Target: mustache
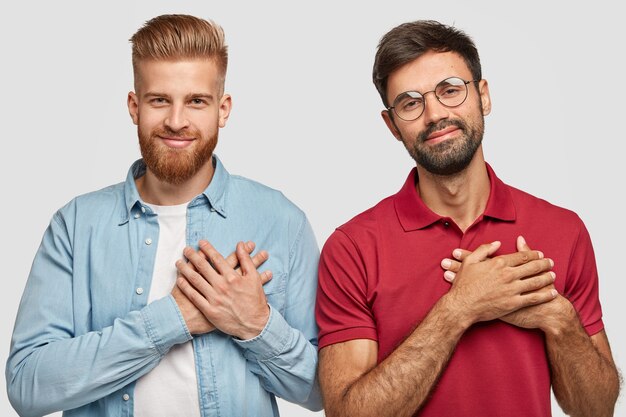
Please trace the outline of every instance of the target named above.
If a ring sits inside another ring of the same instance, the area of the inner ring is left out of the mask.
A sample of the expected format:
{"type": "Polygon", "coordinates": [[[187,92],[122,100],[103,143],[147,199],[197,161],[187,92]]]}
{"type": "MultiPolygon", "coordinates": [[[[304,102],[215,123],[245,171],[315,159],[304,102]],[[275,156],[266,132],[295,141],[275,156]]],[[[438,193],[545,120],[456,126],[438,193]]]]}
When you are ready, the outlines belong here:
{"type": "Polygon", "coordinates": [[[435,132],[446,128],[450,126],[454,126],[460,129],[464,132],[466,132],[467,125],[461,120],[457,119],[446,119],[434,124],[429,125],[426,130],[422,132],[417,136],[418,142],[425,142],[430,135],[435,132]]]}
{"type": "Polygon", "coordinates": [[[188,129],[186,128],[178,131],[174,131],[167,128],[163,129],[159,128],[155,129],[151,132],[151,137],[158,137],[156,136],[167,137],[177,139],[186,139],[192,137],[199,137],[198,132],[192,129],[188,129]]]}

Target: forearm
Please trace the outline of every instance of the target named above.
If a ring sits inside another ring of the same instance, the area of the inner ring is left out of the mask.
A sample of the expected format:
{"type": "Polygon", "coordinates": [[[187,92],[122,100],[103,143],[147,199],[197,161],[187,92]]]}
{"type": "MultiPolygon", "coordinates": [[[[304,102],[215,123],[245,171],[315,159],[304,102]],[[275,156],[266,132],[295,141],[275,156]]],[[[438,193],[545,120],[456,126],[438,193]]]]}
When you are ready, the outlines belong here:
{"type": "Polygon", "coordinates": [[[191,336],[185,333],[183,321],[171,320],[172,314],[177,314],[171,299],[158,300],[140,311],[132,312],[122,319],[117,319],[112,326],[75,337],[53,333],[55,329],[41,328],[39,340],[21,338],[22,328],[33,324],[18,319],[6,372],[8,394],[12,404],[19,414],[25,416],[35,416],[66,409],[71,409],[92,402],[109,394],[132,382],[152,369],[172,345],[189,340],[191,336]]]}
{"type": "Polygon", "coordinates": [[[305,336],[302,332],[290,326],[276,309],[272,308],[269,321],[261,334],[250,340],[236,340],[237,344],[242,348],[246,359],[250,363],[250,371],[260,376],[261,382],[265,389],[281,398],[313,410],[321,410],[321,402],[316,374],[317,366],[317,348],[305,336]]]}
{"type": "Polygon", "coordinates": [[[347,416],[400,417],[413,415],[423,405],[449,360],[457,344],[468,325],[463,325],[461,320],[448,305],[447,297],[444,296],[410,335],[396,350],[377,366],[349,385],[342,395],[331,399],[325,397],[326,414],[330,417],[347,416]]]}
{"type": "Polygon", "coordinates": [[[605,357],[596,347],[581,325],[575,311],[571,307],[566,321],[559,326],[554,326],[552,331],[546,332],[546,345],[551,368],[552,383],[555,396],[559,404],[566,413],[575,417],[599,417],[612,416],[614,408],[619,392],[619,377],[616,369],[610,358],[605,357]]]}

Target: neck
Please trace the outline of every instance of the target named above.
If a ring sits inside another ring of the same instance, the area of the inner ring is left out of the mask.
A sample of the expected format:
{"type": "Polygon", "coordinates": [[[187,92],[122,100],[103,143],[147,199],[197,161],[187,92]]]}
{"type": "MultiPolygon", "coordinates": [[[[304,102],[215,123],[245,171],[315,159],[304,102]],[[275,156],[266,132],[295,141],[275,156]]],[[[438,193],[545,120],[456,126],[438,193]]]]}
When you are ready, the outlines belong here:
{"type": "Polygon", "coordinates": [[[451,218],[464,233],[484,211],[490,194],[490,183],[481,147],[479,149],[466,169],[454,175],[448,176],[435,175],[424,170],[421,166],[417,166],[419,181],[417,185],[417,191],[424,203],[434,212],[442,216],[451,218]]]}
{"type": "Polygon", "coordinates": [[[209,158],[199,171],[190,178],[182,183],[176,185],[159,180],[148,168],[146,174],[136,179],[135,182],[141,199],[147,203],[156,205],[165,206],[183,204],[190,201],[195,197],[203,192],[207,188],[211,181],[215,170],[212,162],[212,158],[209,158]]]}

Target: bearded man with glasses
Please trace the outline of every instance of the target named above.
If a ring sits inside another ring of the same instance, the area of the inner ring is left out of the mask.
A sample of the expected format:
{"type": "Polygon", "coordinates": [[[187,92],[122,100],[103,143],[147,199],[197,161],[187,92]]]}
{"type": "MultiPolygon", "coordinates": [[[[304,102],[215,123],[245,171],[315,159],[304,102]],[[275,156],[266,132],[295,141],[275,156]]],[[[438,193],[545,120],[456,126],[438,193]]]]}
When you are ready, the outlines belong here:
{"type": "Polygon", "coordinates": [[[319,327],[319,376],[327,416],[508,416],[550,416],[550,388],[565,412],[575,416],[611,416],[619,390],[619,379],[602,321],[596,264],[589,234],[576,214],[504,184],[484,160],[482,145],[484,118],[491,110],[488,82],[482,78],[479,56],[473,41],[463,32],[433,21],[418,21],[397,26],[381,38],[372,76],[385,106],[381,116],[396,139],[402,142],[416,163],[401,190],[337,229],[325,244],[320,261],[316,316],[319,327]]]}

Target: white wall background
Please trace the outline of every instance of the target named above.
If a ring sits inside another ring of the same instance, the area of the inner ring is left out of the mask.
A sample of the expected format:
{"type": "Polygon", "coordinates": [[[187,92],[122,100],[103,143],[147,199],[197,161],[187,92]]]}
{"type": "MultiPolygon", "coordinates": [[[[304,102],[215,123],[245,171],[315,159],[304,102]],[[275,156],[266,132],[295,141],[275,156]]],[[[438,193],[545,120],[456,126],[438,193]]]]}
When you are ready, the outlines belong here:
{"type": "MultiPolygon", "coordinates": [[[[382,2],[378,3],[323,1],[313,2],[168,2],[164,1],[104,2],[3,2],[1,8],[0,43],[2,54],[0,69],[0,162],[2,238],[0,242],[3,276],[0,310],[0,362],[4,367],[16,310],[35,251],[53,212],[76,195],[122,181],[131,162],[139,157],[135,129],[126,113],[125,98],[132,85],[129,38],[143,22],[160,13],[187,13],[214,19],[224,27],[231,50],[227,89],[233,96],[234,108],[228,127],[222,130],[217,151],[229,170],[278,188],[307,212],[321,245],[336,226],[400,188],[412,163],[402,146],[391,137],[379,116],[381,104],[370,78],[376,43],[387,30],[408,20],[431,18],[465,29],[475,40],[481,54],[484,76],[490,83],[494,110],[486,120],[485,155],[502,180],[578,213],[587,224],[595,246],[600,275],[605,324],[618,366],[626,365],[626,335],[618,321],[624,317],[624,215],[626,75],[625,26],[618,2],[598,0],[579,7],[565,1],[488,2],[484,1],[382,2]]],[[[15,416],[7,400],[3,377],[0,383],[0,416],[15,416]]],[[[284,417],[320,415],[280,402],[284,417]]],[[[616,416],[626,415],[623,398],[618,404],[616,416]]],[[[555,404],[554,416],[563,416],[555,404]]]]}

